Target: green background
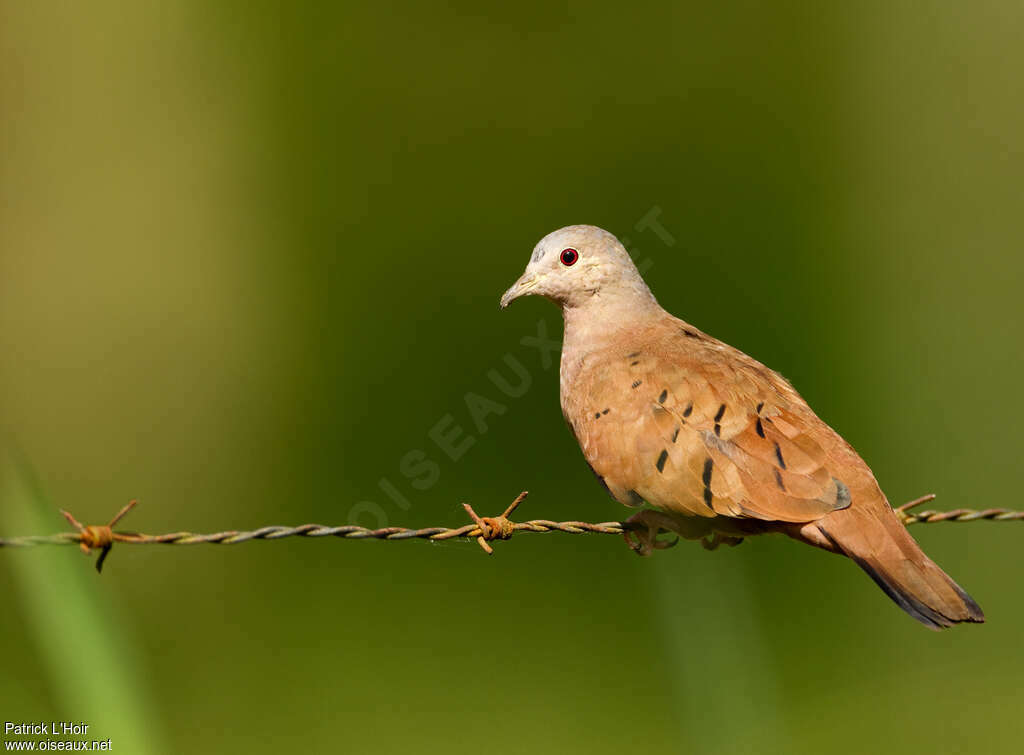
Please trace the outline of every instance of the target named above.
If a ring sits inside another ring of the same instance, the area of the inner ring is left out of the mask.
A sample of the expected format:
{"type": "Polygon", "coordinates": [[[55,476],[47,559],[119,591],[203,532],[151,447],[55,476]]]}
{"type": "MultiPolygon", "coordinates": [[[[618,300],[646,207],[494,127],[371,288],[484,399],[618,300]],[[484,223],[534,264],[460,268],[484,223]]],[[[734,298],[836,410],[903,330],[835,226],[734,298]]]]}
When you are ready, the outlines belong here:
{"type": "MultiPolygon", "coordinates": [[[[123,525],[146,532],[211,531],[275,524],[460,525],[462,500],[495,515],[522,489],[532,490],[520,516],[605,521],[628,513],[597,487],[559,414],[556,373],[521,338],[561,326],[553,305],[530,298],[501,313],[496,304],[544,233],[570,223],[596,223],[628,239],[664,307],[781,371],[863,455],[895,503],[936,491],[940,507],[1024,506],[1020,499],[1024,154],[1024,6],[1015,2],[700,3],[330,4],[113,2],[59,3],[0,2],[0,429],[9,452],[0,504],[0,535],[61,531],[57,506],[101,524],[131,497],[143,501],[123,525]],[[531,386],[522,398],[504,398],[487,377],[510,353],[530,370],[531,386]],[[428,435],[447,414],[475,443],[459,461],[448,459],[428,435]],[[437,464],[437,483],[417,490],[399,467],[417,449],[437,464]],[[506,410],[476,427],[464,401],[469,392],[500,401],[506,410]],[[654,207],[673,244],[635,226],[654,207]]],[[[119,752],[837,752],[1019,752],[1024,725],[1022,525],[979,523],[915,528],[920,543],[986,608],[989,624],[932,634],[908,619],[851,563],[776,537],[709,554],[693,544],[638,560],[616,538],[518,537],[488,559],[474,545],[290,540],[222,548],[116,548],[101,578],[75,548],[0,553],[0,720],[84,720],[119,752]]]]}

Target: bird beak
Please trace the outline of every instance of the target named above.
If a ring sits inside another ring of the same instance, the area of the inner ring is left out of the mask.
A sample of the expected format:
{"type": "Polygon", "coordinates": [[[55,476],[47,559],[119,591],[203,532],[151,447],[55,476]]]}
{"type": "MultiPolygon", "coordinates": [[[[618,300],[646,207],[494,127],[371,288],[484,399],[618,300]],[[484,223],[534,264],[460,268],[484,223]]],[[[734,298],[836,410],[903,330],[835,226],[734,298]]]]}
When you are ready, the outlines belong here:
{"type": "Polygon", "coordinates": [[[514,300],[522,296],[529,294],[539,281],[538,276],[530,272],[522,274],[524,275],[505,292],[500,301],[500,306],[503,310],[514,300]]]}

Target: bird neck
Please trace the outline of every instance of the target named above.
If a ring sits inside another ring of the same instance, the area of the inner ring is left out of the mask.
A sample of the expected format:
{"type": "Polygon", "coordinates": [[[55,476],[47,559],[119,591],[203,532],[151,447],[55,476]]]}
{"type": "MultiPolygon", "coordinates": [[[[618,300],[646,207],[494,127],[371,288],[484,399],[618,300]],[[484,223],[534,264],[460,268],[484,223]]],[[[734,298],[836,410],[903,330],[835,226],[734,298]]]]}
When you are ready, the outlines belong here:
{"type": "Polygon", "coordinates": [[[564,304],[562,308],[565,329],[562,354],[585,354],[614,339],[622,329],[629,328],[656,317],[664,312],[649,289],[641,283],[642,288],[614,289],[601,289],[582,301],[564,304]]]}

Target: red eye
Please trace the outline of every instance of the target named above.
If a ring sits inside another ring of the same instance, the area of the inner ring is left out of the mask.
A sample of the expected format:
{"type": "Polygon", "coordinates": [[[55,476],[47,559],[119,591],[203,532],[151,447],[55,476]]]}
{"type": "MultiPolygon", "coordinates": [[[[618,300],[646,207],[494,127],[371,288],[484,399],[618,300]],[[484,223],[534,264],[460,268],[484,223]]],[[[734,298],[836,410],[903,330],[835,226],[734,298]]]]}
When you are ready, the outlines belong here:
{"type": "Polygon", "coordinates": [[[570,248],[565,248],[560,255],[560,260],[564,266],[572,266],[578,261],[579,257],[577,250],[570,248]]]}

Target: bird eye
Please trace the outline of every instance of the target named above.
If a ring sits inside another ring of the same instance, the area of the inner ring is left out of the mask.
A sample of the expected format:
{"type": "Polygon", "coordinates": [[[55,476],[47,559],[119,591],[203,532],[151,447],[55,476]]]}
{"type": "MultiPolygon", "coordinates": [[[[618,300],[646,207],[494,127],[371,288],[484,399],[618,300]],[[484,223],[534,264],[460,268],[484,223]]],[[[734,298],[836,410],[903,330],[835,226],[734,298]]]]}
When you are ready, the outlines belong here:
{"type": "Polygon", "coordinates": [[[560,255],[560,260],[566,267],[574,265],[578,261],[579,257],[577,250],[570,248],[565,248],[560,255]]]}

